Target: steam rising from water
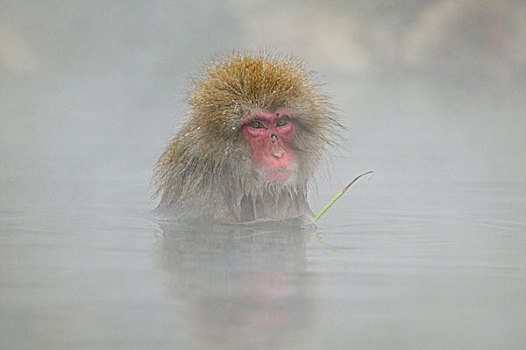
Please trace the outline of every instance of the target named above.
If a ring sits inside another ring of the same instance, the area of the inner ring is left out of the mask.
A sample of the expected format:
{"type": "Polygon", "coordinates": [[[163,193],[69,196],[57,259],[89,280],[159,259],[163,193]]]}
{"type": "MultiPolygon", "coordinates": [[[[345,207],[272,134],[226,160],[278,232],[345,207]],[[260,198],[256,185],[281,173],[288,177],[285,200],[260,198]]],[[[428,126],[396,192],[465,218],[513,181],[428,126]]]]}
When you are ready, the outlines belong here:
{"type": "Polygon", "coordinates": [[[298,339],[316,348],[389,347],[400,340],[419,348],[518,348],[524,344],[524,251],[526,155],[526,7],[523,1],[407,1],[402,8],[392,1],[342,2],[328,6],[325,2],[279,1],[173,2],[167,1],[33,2],[9,0],[0,2],[0,255],[3,261],[0,276],[0,319],[10,320],[0,330],[0,347],[71,349],[72,345],[146,348],[154,344],[170,348],[213,334],[213,344],[254,343],[253,334],[268,335],[275,347],[305,348],[298,339]],[[344,146],[334,157],[332,176],[318,181],[319,192],[310,199],[315,213],[354,176],[366,170],[375,169],[374,181],[357,183],[323,218],[318,236],[258,232],[243,238],[230,232],[214,235],[160,228],[144,217],[156,204],[150,202],[147,186],[155,161],[181,123],[187,107],[183,101],[192,77],[201,75],[201,67],[218,54],[262,49],[301,57],[327,90],[346,129],[344,146]],[[152,248],[158,240],[161,254],[158,267],[152,266],[152,248]]]}

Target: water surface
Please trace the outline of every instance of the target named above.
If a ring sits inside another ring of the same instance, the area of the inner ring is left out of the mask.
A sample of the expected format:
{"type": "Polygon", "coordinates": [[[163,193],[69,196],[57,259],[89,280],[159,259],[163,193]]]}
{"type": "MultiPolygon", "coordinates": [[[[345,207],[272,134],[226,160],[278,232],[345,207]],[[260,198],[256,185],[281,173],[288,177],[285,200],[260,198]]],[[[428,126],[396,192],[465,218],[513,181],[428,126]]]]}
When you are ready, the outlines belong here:
{"type": "Polygon", "coordinates": [[[112,196],[103,203],[91,204],[89,198],[76,198],[77,204],[10,208],[4,203],[16,202],[17,191],[9,190],[23,185],[13,178],[4,189],[0,221],[2,349],[29,348],[54,349],[236,348],[337,349],[349,348],[520,348],[525,341],[523,312],[526,306],[525,231],[526,183],[441,184],[390,188],[371,182],[361,184],[322,218],[319,229],[302,229],[295,226],[248,227],[238,226],[191,228],[172,223],[154,221],[148,215],[148,201],[141,202],[142,192],[131,192],[125,183],[114,183],[111,190],[112,196]],[[125,193],[133,199],[125,206],[120,200],[125,193]]]}

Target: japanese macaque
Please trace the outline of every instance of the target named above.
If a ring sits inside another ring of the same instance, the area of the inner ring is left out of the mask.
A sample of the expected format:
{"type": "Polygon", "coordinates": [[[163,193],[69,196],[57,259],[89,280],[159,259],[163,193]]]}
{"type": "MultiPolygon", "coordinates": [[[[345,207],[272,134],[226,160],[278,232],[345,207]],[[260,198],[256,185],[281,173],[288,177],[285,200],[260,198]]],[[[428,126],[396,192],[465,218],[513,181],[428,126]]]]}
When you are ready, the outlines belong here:
{"type": "Polygon", "coordinates": [[[192,221],[210,220],[214,222],[235,223],[303,218],[308,218],[312,213],[307,200],[307,190],[319,162],[326,159],[327,147],[335,140],[335,131],[339,126],[324,95],[319,91],[319,87],[295,60],[262,55],[236,55],[220,59],[207,69],[205,76],[196,83],[188,98],[190,108],[185,123],[169,144],[157,163],[152,182],[160,201],[157,211],[192,221]]]}

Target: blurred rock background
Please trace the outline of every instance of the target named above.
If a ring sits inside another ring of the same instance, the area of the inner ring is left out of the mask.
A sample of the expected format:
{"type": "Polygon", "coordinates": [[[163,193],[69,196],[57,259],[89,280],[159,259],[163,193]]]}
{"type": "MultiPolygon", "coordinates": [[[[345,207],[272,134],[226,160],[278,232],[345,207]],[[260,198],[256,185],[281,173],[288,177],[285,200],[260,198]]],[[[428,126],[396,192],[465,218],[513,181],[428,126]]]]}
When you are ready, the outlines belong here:
{"type": "Polygon", "coordinates": [[[56,200],[73,198],[83,191],[87,196],[114,181],[125,181],[135,186],[144,186],[146,198],[149,172],[166,143],[180,124],[187,109],[184,99],[193,79],[201,74],[203,66],[218,55],[229,54],[234,51],[259,50],[300,57],[309,69],[316,71],[347,129],[348,145],[336,154],[334,185],[338,188],[350,177],[363,170],[376,169],[378,181],[433,181],[444,177],[461,181],[523,180],[526,174],[525,156],[526,116],[526,2],[517,0],[499,1],[414,0],[397,3],[389,1],[239,1],[148,2],[140,1],[8,1],[0,2],[0,175],[4,191],[25,178],[27,187],[19,188],[20,200],[29,199],[45,187],[55,191],[56,200]]]}

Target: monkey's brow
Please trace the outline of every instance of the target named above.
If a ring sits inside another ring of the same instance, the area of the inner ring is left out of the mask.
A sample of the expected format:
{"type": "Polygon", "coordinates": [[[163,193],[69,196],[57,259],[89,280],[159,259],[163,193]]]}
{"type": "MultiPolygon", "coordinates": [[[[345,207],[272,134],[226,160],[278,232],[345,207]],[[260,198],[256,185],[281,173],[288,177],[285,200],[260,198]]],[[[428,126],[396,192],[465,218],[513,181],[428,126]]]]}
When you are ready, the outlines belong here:
{"type": "Polygon", "coordinates": [[[275,119],[275,118],[270,117],[258,116],[254,116],[254,117],[249,119],[247,122],[255,121],[262,122],[269,122],[275,119]]]}
{"type": "Polygon", "coordinates": [[[255,118],[252,118],[246,121],[246,123],[257,122],[264,123],[262,122],[268,121],[268,119],[264,119],[257,117],[253,117],[255,118]]]}
{"type": "Polygon", "coordinates": [[[291,116],[287,114],[288,115],[282,115],[278,117],[276,116],[268,116],[270,117],[264,116],[255,116],[251,119],[249,120],[265,121],[267,122],[275,120],[291,120],[292,118],[291,116]]]}

